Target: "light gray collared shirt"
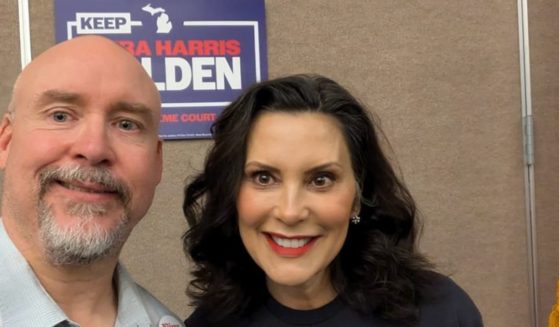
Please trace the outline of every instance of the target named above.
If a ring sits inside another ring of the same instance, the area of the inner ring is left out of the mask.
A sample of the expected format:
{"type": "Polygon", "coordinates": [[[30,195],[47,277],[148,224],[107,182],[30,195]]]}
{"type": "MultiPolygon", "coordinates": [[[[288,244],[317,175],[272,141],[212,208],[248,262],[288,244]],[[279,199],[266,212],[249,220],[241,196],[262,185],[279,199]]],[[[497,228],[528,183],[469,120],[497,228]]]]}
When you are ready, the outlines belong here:
{"type": "MultiPolygon", "coordinates": [[[[0,220],[0,327],[42,327],[65,326],[80,327],[70,320],[45,290],[35,275],[33,271],[23,256],[14,245],[6,232],[1,217],[0,220]]],[[[151,294],[133,281],[130,275],[120,263],[117,268],[118,300],[118,312],[115,327],[149,327],[153,326],[178,327],[183,326],[182,322],[169,310],[151,294]]]]}

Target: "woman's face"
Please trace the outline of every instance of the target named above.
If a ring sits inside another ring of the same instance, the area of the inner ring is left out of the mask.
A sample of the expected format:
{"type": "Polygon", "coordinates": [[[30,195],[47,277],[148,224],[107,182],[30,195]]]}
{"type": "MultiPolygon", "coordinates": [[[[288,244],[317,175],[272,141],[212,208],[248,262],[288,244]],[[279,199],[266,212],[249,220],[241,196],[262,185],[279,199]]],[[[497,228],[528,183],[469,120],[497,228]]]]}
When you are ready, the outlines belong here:
{"type": "Polygon", "coordinates": [[[328,266],[340,251],[345,240],[356,194],[356,184],[351,164],[350,155],[338,122],[326,114],[302,112],[297,113],[267,112],[257,118],[249,135],[244,174],[237,200],[240,235],[248,252],[259,267],[265,272],[269,291],[277,300],[285,305],[297,308],[298,304],[288,299],[297,294],[313,298],[318,305],[325,304],[335,296],[330,280],[328,266]]]}

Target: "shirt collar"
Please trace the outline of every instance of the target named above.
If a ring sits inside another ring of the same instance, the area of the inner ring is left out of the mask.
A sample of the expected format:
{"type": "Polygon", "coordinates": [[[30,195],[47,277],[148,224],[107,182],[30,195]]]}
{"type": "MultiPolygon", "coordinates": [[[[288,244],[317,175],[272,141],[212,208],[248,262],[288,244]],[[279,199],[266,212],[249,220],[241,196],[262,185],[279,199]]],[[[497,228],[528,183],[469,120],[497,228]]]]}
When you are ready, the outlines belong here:
{"type": "Polygon", "coordinates": [[[140,295],[138,287],[122,264],[117,265],[117,276],[116,274],[118,289],[118,310],[117,321],[115,327],[136,325],[141,326],[150,326],[152,323],[150,318],[146,310],[146,305],[144,304],[140,295]]]}

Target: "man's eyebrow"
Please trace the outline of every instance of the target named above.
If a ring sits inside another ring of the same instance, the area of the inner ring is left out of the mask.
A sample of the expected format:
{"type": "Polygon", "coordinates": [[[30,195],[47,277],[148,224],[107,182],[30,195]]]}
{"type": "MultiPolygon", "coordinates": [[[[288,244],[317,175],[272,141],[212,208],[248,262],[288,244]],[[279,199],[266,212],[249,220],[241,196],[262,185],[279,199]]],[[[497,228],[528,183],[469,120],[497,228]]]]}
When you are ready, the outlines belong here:
{"type": "MultiPolygon", "coordinates": [[[[40,106],[55,102],[61,102],[75,104],[79,104],[87,101],[78,93],[71,92],[54,89],[50,89],[41,93],[36,102],[40,106]]],[[[113,111],[118,112],[124,112],[141,116],[151,124],[154,120],[154,110],[144,104],[124,101],[118,101],[111,106],[113,111]]]]}
{"type": "Polygon", "coordinates": [[[40,105],[47,104],[52,102],[56,102],[77,103],[81,102],[83,100],[80,95],[76,93],[59,90],[52,89],[44,92],[38,97],[37,102],[40,105]]]}
{"type": "Polygon", "coordinates": [[[119,101],[112,106],[114,111],[119,112],[124,112],[138,115],[143,117],[150,122],[154,121],[154,112],[156,111],[147,106],[141,103],[135,103],[123,101],[119,101]]]}

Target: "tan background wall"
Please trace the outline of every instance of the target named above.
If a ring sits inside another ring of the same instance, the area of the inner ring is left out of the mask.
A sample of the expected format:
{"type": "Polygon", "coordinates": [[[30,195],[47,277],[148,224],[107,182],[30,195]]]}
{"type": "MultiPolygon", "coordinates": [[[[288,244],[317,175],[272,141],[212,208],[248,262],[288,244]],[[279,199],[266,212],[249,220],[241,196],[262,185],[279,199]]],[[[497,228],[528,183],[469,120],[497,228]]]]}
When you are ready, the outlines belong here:
{"type": "MultiPolygon", "coordinates": [[[[471,296],[479,306],[488,327],[530,326],[530,320],[522,145],[517,10],[515,1],[426,1],[308,0],[304,1],[268,0],[266,6],[270,77],[299,72],[316,72],[330,76],[349,88],[379,116],[403,174],[424,215],[424,228],[421,247],[444,273],[450,274],[471,296]]],[[[171,141],[164,144],[164,177],[149,215],[140,224],[125,247],[122,259],[138,280],[181,316],[190,312],[184,293],[188,264],[182,253],[180,237],[186,227],[181,211],[183,179],[201,166],[209,141],[171,141]]],[[[538,204],[539,257],[541,318],[546,315],[553,299],[552,286],[559,257],[554,249],[559,245],[553,229],[557,176],[558,113],[553,107],[559,100],[556,90],[559,85],[557,27],[558,7],[553,0],[530,2],[530,27],[534,34],[533,49],[534,107],[536,116],[538,204]]],[[[0,4],[0,72],[0,106],[7,106],[11,86],[19,70],[19,47],[16,0],[2,0],[0,4]]],[[[32,49],[35,56],[54,43],[52,1],[34,1],[30,5],[32,49]]]]}

